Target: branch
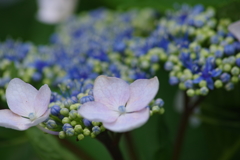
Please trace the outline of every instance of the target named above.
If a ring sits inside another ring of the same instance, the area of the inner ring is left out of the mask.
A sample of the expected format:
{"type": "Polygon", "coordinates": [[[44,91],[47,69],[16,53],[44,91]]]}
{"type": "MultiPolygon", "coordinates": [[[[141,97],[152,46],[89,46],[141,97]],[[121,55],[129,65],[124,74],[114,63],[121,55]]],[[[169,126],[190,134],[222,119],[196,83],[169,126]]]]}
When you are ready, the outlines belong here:
{"type": "Polygon", "coordinates": [[[132,137],[130,133],[131,132],[126,132],[125,134],[127,146],[129,155],[130,155],[130,159],[133,160],[138,160],[138,159],[135,149],[132,137]]]}
{"type": "Polygon", "coordinates": [[[92,157],[85,152],[78,146],[78,147],[74,145],[66,139],[60,139],[57,137],[58,140],[61,144],[67,148],[73,153],[80,159],[89,160],[94,160],[93,157],[92,157]]]}
{"type": "Polygon", "coordinates": [[[202,102],[205,97],[201,96],[192,104],[190,104],[190,98],[185,94],[184,100],[185,98],[184,104],[184,111],[181,119],[179,128],[178,130],[176,139],[174,145],[173,157],[172,160],[178,160],[180,157],[181,150],[182,148],[185,135],[185,134],[187,127],[189,119],[190,116],[195,108],[202,102]]]}

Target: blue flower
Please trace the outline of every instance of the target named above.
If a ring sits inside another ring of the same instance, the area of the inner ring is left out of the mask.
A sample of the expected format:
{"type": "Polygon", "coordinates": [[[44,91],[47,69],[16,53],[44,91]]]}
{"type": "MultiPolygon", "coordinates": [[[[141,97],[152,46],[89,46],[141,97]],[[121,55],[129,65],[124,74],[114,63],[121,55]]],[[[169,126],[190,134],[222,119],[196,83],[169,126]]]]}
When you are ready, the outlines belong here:
{"type": "Polygon", "coordinates": [[[179,79],[177,77],[173,76],[171,76],[169,80],[170,85],[175,85],[179,83],[179,79]]]}
{"type": "Polygon", "coordinates": [[[214,89],[214,83],[213,78],[218,77],[222,72],[222,70],[217,68],[215,68],[214,60],[213,57],[209,57],[206,62],[206,64],[202,67],[202,71],[199,74],[200,76],[192,81],[195,83],[199,83],[203,80],[205,80],[207,83],[207,87],[212,90],[214,89]]]}
{"type": "Polygon", "coordinates": [[[186,53],[182,52],[179,57],[179,58],[181,61],[184,67],[190,70],[191,70],[192,73],[199,73],[201,68],[201,66],[199,65],[197,60],[194,60],[191,58],[189,53],[186,53]]]}

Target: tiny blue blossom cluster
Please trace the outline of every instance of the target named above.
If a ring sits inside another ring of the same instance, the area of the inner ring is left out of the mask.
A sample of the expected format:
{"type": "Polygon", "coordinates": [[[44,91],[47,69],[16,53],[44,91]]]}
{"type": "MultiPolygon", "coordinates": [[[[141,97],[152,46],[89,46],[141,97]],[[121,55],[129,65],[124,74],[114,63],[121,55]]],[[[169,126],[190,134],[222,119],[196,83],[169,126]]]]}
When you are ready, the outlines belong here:
{"type": "MultiPolygon", "coordinates": [[[[205,8],[201,5],[197,5],[193,7],[186,5],[179,5],[173,10],[168,11],[163,15],[152,9],[134,9],[122,12],[118,11],[113,11],[102,8],[85,13],[69,19],[64,23],[58,26],[57,30],[51,37],[51,44],[43,46],[37,46],[31,43],[25,43],[17,41],[9,40],[0,44],[0,95],[4,100],[4,91],[7,83],[14,77],[18,77],[27,82],[38,85],[48,84],[52,90],[57,91],[52,93],[51,102],[49,106],[51,110],[51,116],[42,125],[43,127],[53,131],[59,132],[59,137],[76,136],[80,140],[87,136],[95,136],[105,130],[100,122],[92,122],[80,116],[77,111],[81,105],[94,100],[93,90],[93,82],[97,76],[102,75],[114,76],[122,79],[128,82],[132,82],[137,79],[151,78],[157,75],[161,67],[169,72],[169,81],[170,85],[178,85],[180,89],[185,90],[188,96],[201,95],[206,95],[212,90],[223,87],[227,90],[232,90],[235,84],[239,82],[240,52],[240,44],[231,33],[228,32],[227,28],[231,21],[227,19],[221,19],[217,20],[215,16],[215,11],[212,7],[205,8]]],[[[164,103],[162,99],[156,99],[149,104],[150,114],[159,113],[164,114],[164,103]]]]}
{"type": "Polygon", "coordinates": [[[52,43],[75,44],[86,50],[82,51],[92,55],[97,52],[100,57],[96,55],[92,57],[104,60],[108,63],[111,62],[107,69],[113,72],[115,76],[123,77],[127,80],[142,78],[148,78],[156,74],[162,64],[165,70],[170,72],[169,77],[169,81],[170,85],[178,85],[180,89],[185,90],[188,96],[200,95],[204,96],[208,94],[211,89],[224,87],[227,90],[232,90],[234,86],[239,80],[239,71],[240,61],[239,57],[240,49],[240,44],[228,30],[227,27],[232,22],[228,19],[224,19],[216,20],[214,8],[210,7],[204,8],[201,4],[193,7],[186,5],[176,5],[174,11],[168,10],[164,16],[159,16],[158,12],[150,9],[132,10],[123,13],[110,11],[105,9],[94,10],[87,15],[80,16],[80,19],[70,19],[67,23],[60,26],[58,32],[52,36],[52,43]],[[106,53],[110,59],[105,58],[106,53]]]}

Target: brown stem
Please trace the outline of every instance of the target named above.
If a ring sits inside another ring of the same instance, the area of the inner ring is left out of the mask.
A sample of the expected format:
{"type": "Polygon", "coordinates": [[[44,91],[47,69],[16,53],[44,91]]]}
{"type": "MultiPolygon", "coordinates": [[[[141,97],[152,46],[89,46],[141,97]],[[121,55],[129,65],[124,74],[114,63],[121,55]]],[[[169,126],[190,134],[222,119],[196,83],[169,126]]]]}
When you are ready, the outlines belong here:
{"type": "Polygon", "coordinates": [[[132,137],[130,132],[126,132],[125,135],[127,146],[128,152],[130,156],[130,159],[133,160],[138,160],[138,159],[135,149],[132,137]]]}
{"type": "Polygon", "coordinates": [[[94,160],[94,158],[93,158],[81,149],[78,147],[77,147],[67,140],[65,139],[61,139],[57,138],[61,144],[67,148],[76,155],[79,159],[90,160],[94,160]]]}
{"type": "Polygon", "coordinates": [[[196,100],[193,104],[189,104],[190,99],[189,98],[185,93],[185,105],[184,110],[180,123],[179,128],[178,130],[176,139],[174,144],[174,148],[172,160],[178,160],[180,157],[181,150],[182,148],[185,135],[185,134],[187,127],[190,115],[191,115],[193,111],[204,98],[203,96],[199,97],[197,101],[196,100]]]}
{"type": "Polygon", "coordinates": [[[123,160],[123,156],[120,150],[119,146],[119,142],[121,134],[118,133],[116,136],[114,136],[111,138],[107,132],[106,130],[105,132],[103,132],[96,137],[107,149],[109,152],[111,156],[114,160],[123,160]]]}

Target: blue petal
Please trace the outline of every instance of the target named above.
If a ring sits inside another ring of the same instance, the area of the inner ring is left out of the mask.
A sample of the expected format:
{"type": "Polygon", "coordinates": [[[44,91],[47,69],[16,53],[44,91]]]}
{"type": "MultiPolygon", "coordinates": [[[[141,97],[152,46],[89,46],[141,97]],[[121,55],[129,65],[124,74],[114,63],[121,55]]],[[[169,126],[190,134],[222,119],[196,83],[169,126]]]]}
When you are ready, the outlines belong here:
{"type": "Polygon", "coordinates": [[[193,83],[200,83],[203,79],[201,76],[193,80],[193,83]]]}
{"type": "Polygon", "coordinates": [[[214,89],[214,83],[212,79],[213,78],[208,78],[206,79],[208,88],[212,90],[214,89]]]}
{"type": "Polygon", "coordinates": [[[222,72],[222,70],[220,69],[216,69],[212,71],[212,77],[218,77],[222,72]]]}

